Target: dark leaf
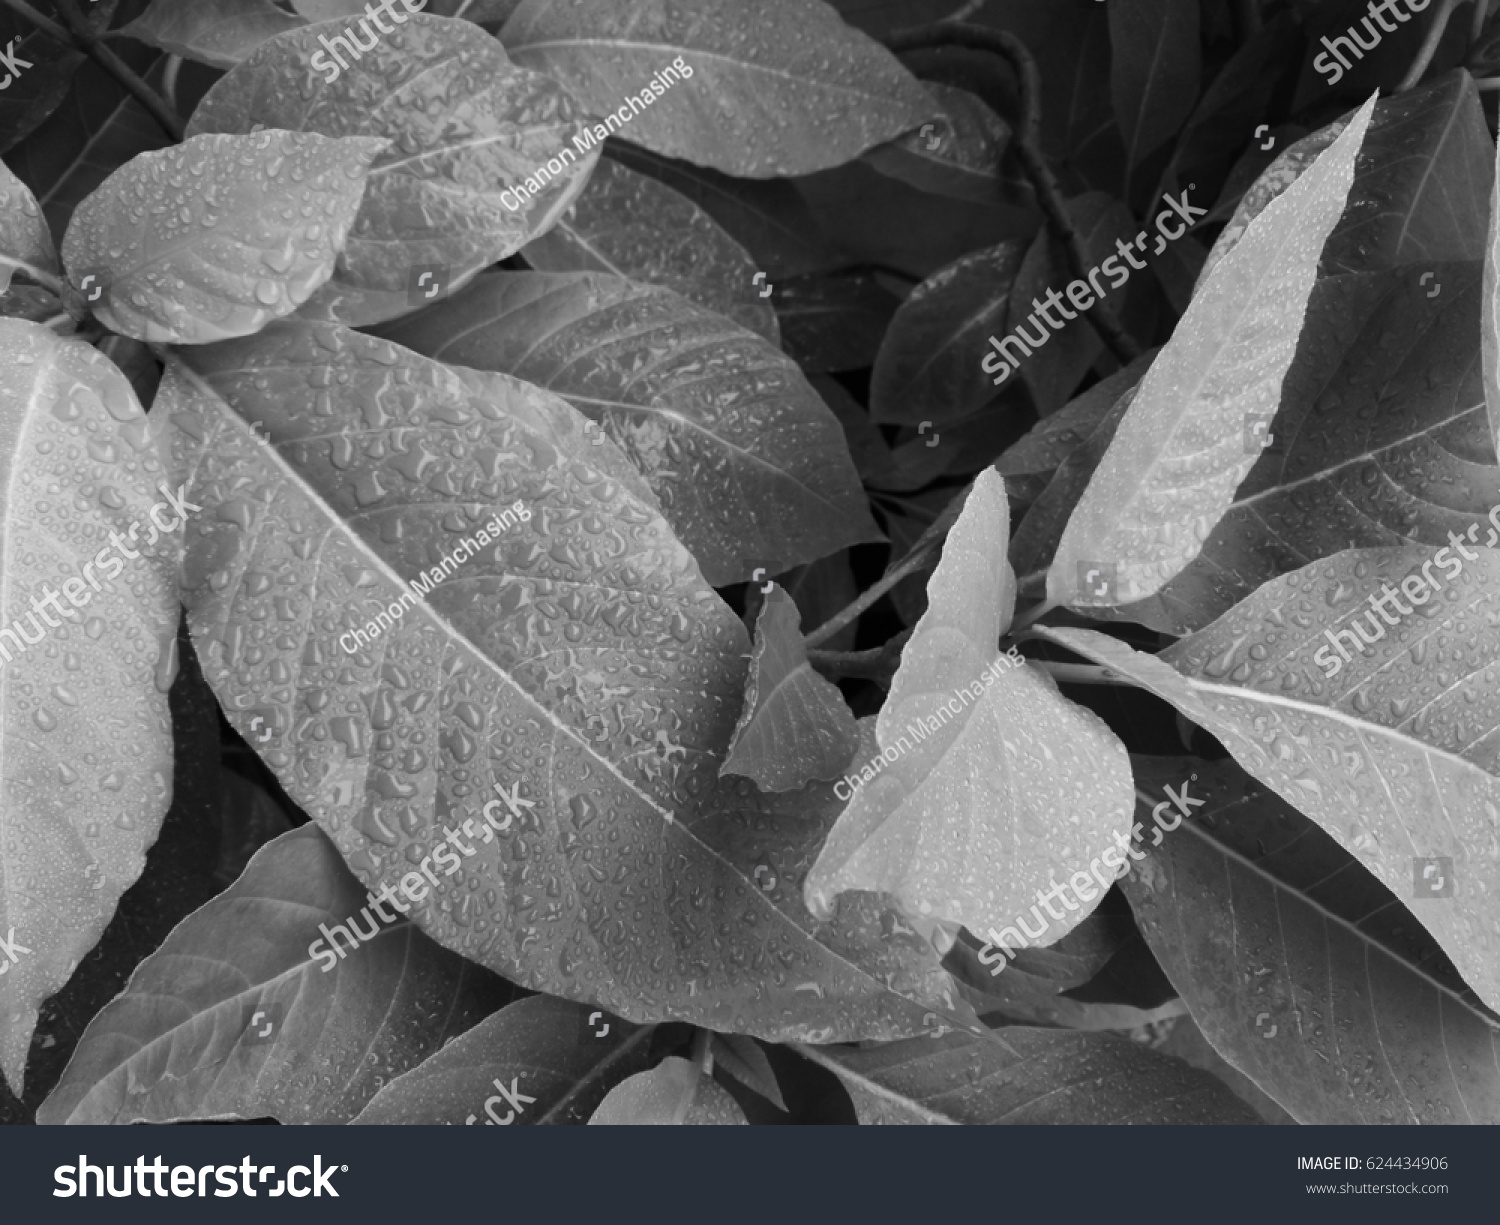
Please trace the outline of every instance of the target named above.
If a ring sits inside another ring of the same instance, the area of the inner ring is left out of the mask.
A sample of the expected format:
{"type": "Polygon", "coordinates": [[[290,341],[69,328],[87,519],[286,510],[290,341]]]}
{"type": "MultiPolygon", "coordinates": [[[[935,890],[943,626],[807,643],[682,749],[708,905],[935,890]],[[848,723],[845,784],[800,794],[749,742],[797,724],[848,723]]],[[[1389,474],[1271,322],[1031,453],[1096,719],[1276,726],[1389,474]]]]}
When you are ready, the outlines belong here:
{"type": "Polygon", "coordinates": [[[774,286],[773,302],[782,333],[782,345],[790,357],[808,373],[853,370],[873,365],[882,339],[900,301],[867,273],[817,274],[783,280],[774,286]]]}

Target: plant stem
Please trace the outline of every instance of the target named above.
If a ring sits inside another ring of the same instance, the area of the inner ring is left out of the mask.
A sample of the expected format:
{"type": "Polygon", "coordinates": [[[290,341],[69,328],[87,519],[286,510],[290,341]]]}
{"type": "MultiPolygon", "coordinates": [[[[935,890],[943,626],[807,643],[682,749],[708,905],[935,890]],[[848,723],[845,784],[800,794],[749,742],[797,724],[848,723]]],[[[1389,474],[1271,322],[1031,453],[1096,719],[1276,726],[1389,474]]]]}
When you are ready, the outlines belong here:
{"type": "Polygon", "coordinates": [[[700,1028],[695,1032],[692,1046],[691,1059],[698,1067],[702,1076],[711,1076],[713,1069],[713,1059],[711,1046],[714,1035],[713,1031],[700,1028]]]}
{"type": "Polygon", "coordinates": [[[1470,37],[1470,46],[1480,38],[1487,14],[1488,0],[1475,0],[1475,6],[1470,37]]]}
{"type": "Polygon", "coordinates": [[[1494,77],[1492,78],[1482,78],[1475,81],[1476,89],[1481,92],[1500,90],[1500,77],[1494,77]]]}
{"type": "Polygon", "coordinates": [[[1030,659],[1029,663],[1047,672],[1056,680],[1068,683],[1125,686],[1131,685],[1132,683],[1106,667],[1099,665],[1075,664],[1044,660],[1030,659]]]}
{"type": "Polygon", "coordinates": [[[1432,60],[1453,11],[1460,0],[1441,0],[1441,7],[1435,14],[1415,59],[1402,81],[1395,88],[1394,93],[1402,93],[1412,88],[1418,83],[1432,60]]]}
{"type": "MultiPolygon", "coordinates": [[[[885,40],[885,45],[895,53],[949,46],[989,52],[1007,60],[1021,88],[1022,117],[1013,142],[1052,232],[1063,242],[1072,279],[1088,281],[1089,254],[1081,238],[1068,217],[1062,190],[1040,150],[1041,92],[1038,66],[1023,42],[1010,33],[968,23],[947,21],[894,33],[885,40]]],[[[1100,301],[1096,300],[1086,313],[1108,349],[1123,366],[1140,357],[1142,350],[1100,301]]]]}
{"type": "MultiPolygon", "coordinates": [[[[184,138],[185,126],[169,105],[106,45],[99,33],[95,31],[79,9],[76,0],[56,0],[57,8],[67,22],[72,42],[92,58],[144,107],[171,138],[179,143],[184,138]]],[[[8,0],[14,7],[17,0],[8,0]]]]}
{"type": "Polygon", "coordinates": [[[66,29],[32,8],[25,0],[0,0],[0,5],[10,9],[65,46],[72,45],[74,41],[66,29]]]}
{"type": "Polygon", "coordinates": [[[808,650],[809,663],[820,671],[833,676],[854,677],[873,680],[888,687],[902,648],[911,635],[914,627],[908,627],[879,647],[856,652],[841,652],[814,650],[808,650]]]}
{"type": "Polygon", "coordinates": [[[59,276],[21,260],[13,258],[3,258],[3,264],[23,273],[59,298],[63,297],[63,283],[59,276]]]}
{"type": "Polygon", "coordinates": [[[1012,636],[1018,635],[1028,629],[1047,613],[1058,607],[1058,602],[1054,600],[1043,599],[1042,601],[1014,619],[1009,631],[1012,636]]]}
{"type": "Polygon", "coordinates": [[[904,578],[921,568],[927,556],[939,541],[935,538],[924,543],[920,542],[879,580],[846,607],[804,638],[804,645],[810,649],[831,637],[876,603],[882,596],[904,578]]]}

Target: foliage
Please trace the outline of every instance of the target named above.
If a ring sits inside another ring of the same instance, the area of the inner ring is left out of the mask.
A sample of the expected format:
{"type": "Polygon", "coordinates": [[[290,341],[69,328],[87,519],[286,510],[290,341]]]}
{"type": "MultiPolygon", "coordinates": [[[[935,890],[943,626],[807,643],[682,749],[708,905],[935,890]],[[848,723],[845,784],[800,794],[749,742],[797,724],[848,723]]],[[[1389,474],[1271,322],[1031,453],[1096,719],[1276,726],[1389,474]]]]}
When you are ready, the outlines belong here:
{"type": "Polygon", "coordinates": [[[0,43],[26,63],[0,96],[0,442],[6,601],[0,635],[0,1122],[684,1123],[1500,1122],[1500,462],[1500,200],[1488,66],[1500,28],[1433,5],[1329,85],[1318,41],[1363,19],[1363,0],[984,0],[432,1],[419,11],[340,0],[0,0],[0,43]]]}

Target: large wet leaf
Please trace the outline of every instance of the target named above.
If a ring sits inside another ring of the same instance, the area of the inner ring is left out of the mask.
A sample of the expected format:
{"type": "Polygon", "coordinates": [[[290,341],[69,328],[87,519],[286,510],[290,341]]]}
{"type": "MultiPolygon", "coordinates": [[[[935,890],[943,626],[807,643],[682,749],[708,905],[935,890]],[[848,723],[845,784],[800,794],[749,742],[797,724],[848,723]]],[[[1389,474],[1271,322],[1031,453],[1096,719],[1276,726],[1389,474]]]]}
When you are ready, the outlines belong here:
{"type": "Polygon", "coordinates": [[[512,985],[436,945],[383,901],[379,911],[396,921],[384,924],[356,879],[346,870],[333,846],[316,827],[305,824],[262,847],[233,886],[188,917],[136,971],[125,991],[91,1021],[62,1080],[37,1115],[41,1124],[104,1124],[269,1117],[284,1123],[348,1123],[389,1079],[417,1065],[514,996],[512,985]],[[373,936],[351,950],[346,924],[373,936]],[[346,955],[336,960],[322,931],[326,926],[346,955]]]}
{"type": "MultiPolygon", "coordinates": [[[[1006,478],[1007,488],[1013,495],[1018,483],[1024,481],[1028,495],[1024,500],[1030,503],[1046,487],[1052,476],[1072,455],[1089,442],[1097,427],[1122,397],[1138,383],[1159,350],[1152,349],[1125,368],[1101,380],[1057,411],[1044,418],[1004,453],[995,464],[996,470],[1006,478]]],[[[1071,510],[1070,504],[1056,526],[1059,536],[1071,510]]],[[[1013,549],[1011,556],[1020,573],[1020,560],[1013,549]]],[[[1087,478],[1077,489],[1080,496],[1087,478]]]]}
{"type": "Polygon", "coordinates": [[[1214,1077],[1115,1035],[1009,1027],[982,1038],[966,1033],[941,1033],[859,1050],[844,1047],[798,1048],[806,1057],[837,1074],[852,1097],[860,1124],[891,1124],[1243,1124],[1257,1122],[1254,1114],[1214,1077]]]}
{"type": "Polygon", "coordinates": [[[270,0],[153,0],[148,10],[119,32],[172,53],[221,68],[231,68],[270,37],[305,24],[302,20],[278,7],[270,0]]]}
{"type": "Polygon", "coordinates": [[[1038,631],[1141,684],[1217,737],[1247,771],[1319,824],[1411,909],[1487,1005],[1500,1004],[1500,765],[1500,622],[1493,610],[1494,591],[1500,590],[1500,550],[1481,547],[1466,561],[1451,551],[1409,547],[1347,551],[1273,581],[1218,620],[1153,658],[1094,631],[1065,629],[1038,631]],[[1451,859],[1452,897],[1421,896],[1422,860],[1451,859]],[[1396,592],[1386,623],[1367,602],[1385,590],[1396,592]],[[1414,574],[1409,616],[1400,593],[1414,574]]]}
{"type": "MultiPolygon", "coordinates": [[[[1490,161],[1492,146],[1471,74],[1457,69],[1427,87],[1379,100],[1364,140],[1344,214],[1325,244],[1319,274],[1372,272],[1407,264],[1480,259],[1484,245],[1490,190],[1489,176],[1480,169],[1490,161]]],[[[1238,240],[1244,229],[1269,203],[1285,190],[1344,129],[1350,114],[1283,149],[1245,193],[1211,251],[1204,277],[1238,240]]]]}
{"type": "Polygon", "coordinates": [[[854,756],[860,740],[858,727],[837,687],[811,669],[803,642],[797,606],[781,588],[772,586],[757,618],[744,707],[721,773],[750,777],[762,790],[783,791],[799,788],[814,779],[830,781],[838,778],[854,756]]]}
{"type": "Polygon", "coordinates": [[[371,161],[387,146],[385,140],[363,137],[334,140],[311,133],[269,131],[250,136],[203,135],[159,152],[143,154],[109,177],[73,214],[61,250],[71,283],[97,318],[118,333],[141,340],[198,344],[249,334],[300,307],[332,275],[336,259],[358,211],[371,161]]]}
{"type": "Polygon", "coordinates": [[[794,364],[760,338],[668,291],[598,274],[490,273],[452,299],[384,329],[383,334],[436,359],[485,369],[501,369],[564,397],[622,447],[649,480],[670,523],[715,587],[749,579],[757,567],[772,575],[855,543],[879,539],[837,422],[794,364]]]}
{"type": "Polygon", "coordinates": [[[588,1006],[547,996],[535,996],[515,1002],[486,1018],[415,1067],[387,1083],[352,1122],[357,1125],[487,1125],[513,1112],[505,1096],[491,1092],[501,1086],[512,1091],[522,1108],[509,1121],[527,1125],[584,1123],[617,1083],[645,1068],[650,1058],[652,1028],[636,1027],[588,1006]]]}
{"type": "Polygon", "coordinates": [[[5,850],[0,876],[0,936],[25,947],[0,980],[0,1070],[18,1095],[39,1003],[59,990],[105,928],[121,895],[136,880],[171,799],[173,746],[166,695],[176,671],[177,591],[174,572],[181,535],[162,536],[161,524],[177,522],[158,487],[169,475],[143,412],[124,376],[95,349],[29,322],[0,318],[0,410],[5,532],[2,608],[13,617],[0,633],[0,843],[5,850]]]}
{"type": "Polygon", "coordinates": [[[319,36],[343,34],[339,21],[293,31],[265,42],[210,90],[193,115],[187,133],[247,133],[258,125],[338,136],[388,136],[392,145],[374,162],[366,195],[332,281],[304,313],[328,314],[352,325],[387,320],[425,303],[434,284],[445,294],[549,228],[582,188],[598,155],[597,147],[577,150],[567,142],[584,131],[581,106],[556,81],[513,64],[497,40],[469,22],[417,14],[377,41],[376,49],[328,82],[309,62],[322,49],[319,36]],[[504,200],[517,184],[532,194],[513,209],[504,200]]]}
{"type": "Polygon", "coordinates": [[[874,364],[882,339],[901,300],[869,272],[849,271],[793,278],[777,283],[773,300],[785,352],[806,374],[864,369],[874,364]]]}
{"type": "Polygon", "coordinates": [[[4,164],[0,162],[0,294],[5,293],[15,272],[19,270],[38,282],[59,276],[61,269],[51,234],[37,202],[30,190],[4,164]]]}
{"type": "Polygon", "coordinates": [[[789,177],[835,166],[934,117],[939,107],[895,57],[869,37],[848,26],[821,0],[764,0],[749,6],[738,0],[699,0],[691,8],[623,6],[615,0],[524,0],[500,33],[516,62],[555,76],[600,116],[618,112],[632,95],[647,95],[645,108],[626,106],[625,137],[654,151],[747,178],[789,177]],[[654,75],[681,60],[686,78],[668,83],[662,93],[646,89],[654,75]]]}
{"type": "Polygon", "coordinates": [[[776,314],[766,299],[770,292],[749,254],[698,206],[675,190],[608,158],[603,160],[574,204],[550,231],[527,245],[520,254],[532,268],[545,272],[603,272],[666,287],[766,338],[772,345],[781,343],[776,314]]]}
{"type": "Polygon", "coordinates": [[[1232,500],[1234,491],[1260,454],[1245,445],[1247,418],[1273,414],[1295,351],[1324,240],[1342,213],[1360,143],[1374,103],[1373,96],[1337,141],[1303,175],[1261,213],[1196,294],[1186,314],[1140,384],[1133,402],[1065,530],[1047,579],[1047,595],[1053,602],[1121,604],[1152,595],[1191,561],[1232,500]],[[1103,592],[1084,582],[1085,574],[1112,567],[1114,577],[1103,592]]]}
{"type": "MultiPolygon", "coordinates": [[[[1145,936],[1214,1048],[1305,1124],[1494,1123],[1500,1120],[1500,1068],[1494,1058],[1500,1022],[1466,990],[1446,957],[1377,881],[1329,837],[1289,805],[1254,784],[1232,765],[1195,762],[1193,791],[1205,803],[1121,882],[1145,936]]],[[[1137,779],[1148,789],[1182,781],[1183,759],[1136,759],[1137,779]]]]}
{"type": "Polygon", "coordinates": [[[1418,540],[1436,548],[1500,501],[1500,477],[1484,407],[1478,322],[1481,310],[1479,263],[1426,265],[1322,278],[1314,287],[1302,336],[1273,418],[1249,418],[1239,423],[1241,446],[1261,454],[1195,558],[1151,598],[1113,610],[1120,616],[1176,635],[1204,626],[1274,577],[1348,547],[1376,547],[1418,540]]]}
{"type": "Polygon", "coordinates": [[[897,310],[883,338],[870,380],[870,416],[877,422],[917,426],[924,420],[937,429],[985,404],[996,393],[990,376],[981,366],[991,352],[988,339],[1006,334],[1009,295],[1025,250],[1021,242],[1011,241],[970,253],[943,268],[917,286],[897,310]]]}
{"type": "MultiPolygon", "coordinates": [[[[882,758],[849,773],[861,783],[826,842],[805,888],[810,910],[822,914],[838,894],[853,889],[890,892],[912,916],[961,924],[976,932],[1012,925],[1055,874],[1085,868],[1127,824],[1133,801],[1126,750],[1097,716],[1063,698],[1048,675],[997,650],[1015,608],[1014,576],[1005,557],[1009,517],[1003,482],[991,469],[981,472],[946,540],[941,559],[928,584],[929,605],[907,645],[876,726],[882,758]]],[[[1051,944],[1085,916],[1070,910],[1045,933],[1051,944]]]]}
{"type": "Polygon", "coordinates": [[[631,488],[628,463],[561,400],[508,376],[449,368],[359,332],[286,322],[245,340],[185,351],[164,378],[155,409],[174,423],[175,458],[213,531],[195,537],[186,560],[184,600],[206,674],[228,716],[368,886],[397,885],[433,854],[444,877],[415,898],[414,921],[443,944],[529,987],[597,1004],[637,1023],[672,1017],[770,1038],[898,1037],[919,1030],[924,1010],[954,1002],[931,948],[875,898],[848,899],[828,924],[806,914],[798,885],[837,806],[830,787],[813,787],[781,800],[716,775],[740,706],[748,641],[649,498],[631,488]],[[396,625],[375,624],[372,647],[351,636],[405,594],[396,625]],[[492,516],[520,506],[531,518],[498,525],[499,539],[475,535],[492,516]],[[478,555],[436,565],[471,536],[478,555]],[[450,832],[473,851],[460,857],[443,844],[450,832]],[[417,599],[405,581],[441,579],[417,599]]]}

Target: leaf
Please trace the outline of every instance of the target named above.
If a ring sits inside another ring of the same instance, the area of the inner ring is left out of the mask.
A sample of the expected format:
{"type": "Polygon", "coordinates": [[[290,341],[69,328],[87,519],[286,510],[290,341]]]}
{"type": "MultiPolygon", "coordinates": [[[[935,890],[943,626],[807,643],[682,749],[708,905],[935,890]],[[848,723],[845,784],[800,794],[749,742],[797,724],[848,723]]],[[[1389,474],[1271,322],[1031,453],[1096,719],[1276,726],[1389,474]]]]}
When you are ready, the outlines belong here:
{"type": "Polygon", "coordinates": [[[1272,581],[1217,621],[1152,658],[1091,630],[1037,631],[1137,682],[1218,738],[1244,769],[1314,820],[1410,907],[1487,1005],[1500,1001],[1500,968],[1492,954],[1500,925],[1500,740],[1491,679],[1500,638],[1489,603],[1500,582],[1500,552],[1483,547],[1466,564],[1453,557],[1436,563],[1453,582],[1432,575],[1442,594],[1391,630],[1363,601],[1413,573],[1432,573],[1433,553],[1420,545],[1389,549],[1348,551],[1272,581]],[[1413,898],[1418,859],[1451,857],[1456,882],[1452,899],[1413,898]],[[1375,641],[1347,662],[1333,652],[1337,632],[1363,649],[1350,624],[1367,625],[1375,641]]]}
{"type": "Polygon", "coordinates": [[[355,922],[361,932],[380,928],[381,921],[327,837],[305,824],[261,848],[236,884],[183,920],[132,976],[127,989],[91,1021],[60,1084],[38,1111],[39,1124],[84,1124],[273,1118],[282,1123],[344,1123],[356,1116],[386,1080],[419,1064],[514,995],[512,986],[434,944],[408,921],[386,926],[326,970],[323,932],[355,922]]]}
{"type": "MultiPolygon", "coordinates": [[[[1214,1048],[1304,1124],[1493,1123],[1500,1120],[1500,1070],[1494,1058],[1500,1020],[1473,999],[1440,951],[1381,886],[1324,832],[1231,766],[1197,762],[1195,790],[1205,804],[1121,883],[1140,926],[1214,1048]]],[[[1180,781],[1182,759],[1136,761],[1145,778],[1180,781]]]]}
{"type": "Polygon", "coordinates": [[[1047,594],[1051,603],[1096,603],[1082,585],[1083,574],[1102,566],[1114,566],[1116,580],[1102,602],[1115,605],[1150,596],[1186,566],[1228,507],[1235,489],[1260,455],[1245,445],[1246,418],[1269,415],[1280,400],[1281,384],[1294,357],[1322,243],[1342,212],[1359,146],[1374,103],[1372,98],[1324,156],[1261,214],[1201,288],[1170,339],[1145,376],[1105,456],[1067,526],[1048,575],[1047,594]]]}
{"type": "Polygon", "coordinates": [[[787,1108],[774,1070],[764,1051],[754,1039],[732,1034],[715,1034],[711,1048],[716,1068],[731,1076],[784,1112],[787,1108]]]}
{"type": "MultiPolygon", "coordinates": [[[[505,20],[516,7],[518,0],[424,0],[423,11],[433,15],[448,17],[459,16],[476,23],[487,23],[505,20]]],[[[310,21],[321,21],[343,16],[358,17],[366,14],[364,0],[291,0],[292,9],[310,21]]]]}
{"type": "Polygon", "coordinates": [[[581,190],[599,154],[587,141],[582,107],[556,82],[512,63],[497,40],[471,23],[419,13],[377,40],[376,49],[329,81],[310,62],[321,50],[320,35],[343,33],[337,22],[293,31],[264,43],[207,92],[188,126],[188,133],[248,133],[257,125],[337,136],[389,137],[391,146],[371,166],[368,189],[332,281],[303,311],[359,326],[388,320],[427,303],[433,283],[445,294],[466,283],[482,268],[513,253],[554,224],[581,190]],[[517,184],[532,195],[525,201],[513,193],[517,184]],[[507,207],[507,196],[522,207],[507,207]]]}
{"type": "Polygon", "coordinates": [[[733,774],[751,778],[762,791],[786,791],[800,788],[812,779],[827,781],[836,780],[859,748],[859,731],[838,688],[811,669],[803,642],[797,606],[782,589],[773,586],[762,607],[757,622],[743,709],[720,774],[733,774]]]}
{"type": "MultiPolygon", "coordinates": [[[[78,204],[110,175],[138,154],[166,147],[170,140],[151,116],[105,70],[89,60],[80,67],[64,100],[43,124],[7,154],[11,165],[35,194],[53,233],[63,233],[78,204]]],[[[121,58],[149,84],[159,88],[161,69],[169,57],[161,53],[127,45],[120,48],[121,58]]]]}
{"type": "Polygon", "coordinates": [[[671,188],[609,159],[602,159],[577,201],[552,229],[525,246],[520,253],[530,267],[543,272],[603,272],[665,287],[761,336],[773,344],[781,343],[775,312],[762,295],[754,264],[748,253],[695,204],[671,188]]]}
{"type": "Polygon", "coordinates": [[[684,162],[667,159],[612,137],[607,147],[608,159],[662,182],[694,202],[749,252],[756,266],[766,272],[771,281],[838,268],[849,260],[829,247],[819,234],[818,224],[805,201],[791,183],[781,180],[739,180],[684,162]]]}
{"type": "Polygon", "coordinates": [[[589,1121],[592,1125],[700,1125],[745,1124],[747,1120],[731,1096],[710,1079],[703,1077],[695,1064],[681,1057],[667,1057],[653,1070],[635,1074],[611,1090],[589,1121]]]}
{"type": "Polygon", "coordinates": [[[981,1038],[961,1032],[939,1033],[865,1049],[797,1047],[800,1054],[837,1075],[851,1095],[861,1124],[1217,1124],[1257,1122],[1254,1114],[1213,1077],[1115,1035],[1009,1027],[981,1038]]]}
{"type": "Polygon", "coordinates": [[[900,302],[892,293],[868,273],[850,272],[801,277],[776,283],[773,301],[782,334],[782,348],[807,373],[861,369],[873,365],[881,340],[900,302]]]}
{"type": "Polygon", "coordinates": [[[1500,273],[1496,272],[1500,264],[1500,144],[1497,144],[1493,189],[1491,195],[1491,213],[1484,258],[1481,309],[1482,358],[1485,396],[1489,426],[1496,450],[1500,453],[1500,273]]]}
{"type": "Polygon", "coordinates": [[[628,8],[612,0],[584,0],[564,7],[549,0],[523,0],[500,33],[516,62],[556,77],[598,115],[616,114],[632,95],[642,95],[643,109],[628,106],[624,132],[631,141],[657,152],[749,179],[794,176],[836,166],[932,117],[937,108],[915,79],[883,46],[841,22],[832,9],[817,0],[765,0],[751,7],[734,0],[700,0],[689,10],[628,8]],[[646,90],[658,71],[665,91],[646,90]]]}
{"type": "Polygon", "coordinates": [[[669,1018],[776,1039],[892,1038],[919,1031],[924,1009],[958,1007],[930,945],[876,897],[849,898],[830,923],[818,924],[800,903],[800,881],[837,807],[831,788],[813,785],[783,799],[716,775],[740,706],[748,642],[739,621],[708,587],[652,502],[616,471],[630,466],[607,440],[596,446],[566,403],[513,377],[444,366],[359,332],[286,320],[251,338],[183,352],[169,368],[153,411],[173,424],[174,460],[215,531],[194,537],[184,565],[184,601],[206,675],[233,726],[260,750],[287,794],[326,830],[365,884],[398,886],[424,858],[444,870],[435,895],[414,896],[414,921],[442,944],[530,988],[589,1002],[639,1024],[669,1018]],[[477,540],[476,524],[518,502],[531,518],[497,526],[500,540],[477,540]],[[442,844],[468,822],[493,831],[460,859],[442,844]],[[351,631],[402,596],[397,624],[378,623],[369,649],[351,631]],[[406,580],[446,576],[418,599],[406,580]],[[452,552],[469,536],[480,551],[460,564],[452,552]],[[777,949],[775,974],[760,974],[768,948],[777,949]]]}
{"type": "Polygon", "coordinates": [[[490,1090],[512,1090],[531,1099],[509,1121],[528,1125],[585,1123],[614,1084],[648,1065],[653,1029],[635,1026],[582,1005],[548,996],[533,996],[510,1004],[489,1016],[419,1064],[385,1084],[351,1123],[358,1125],[489,1125],[513,1111],[503,1094],[496,1100],[490,1090]]]}
{"type": "Polygon", "coordinates": [[[761,339],[665,290],[597,274],[501,273],[486,275],[456,297],[388,327],[381,334],[431,357],[483,369],[499,368],[564,397],[617,441],[650,482],[676,535],[687,545],[713,586],[745,581],[758,566],[771,575],[855,543],[879,539],[837,424],[795,366],[761,339]]]}
{"type": "Polygon", "coordinates": [[[173,744],[166,694],[176,670],[176,537],[162,538],[147,509],[165,510],[158,487],[167,478],[154,436],[126,379],[95,349],[24,320],[0,319],[0,477],[7,509],[1,582],[11,623],[0,629],[5,702],[0,717],[0,841],[6,856],[0,883],[0,932],[25,948],[0,981],[0,1069],[18,1097],[39,1004],[62,988],[110,920],[120,897],[138,877],[171,799],[173,744]],[[129,533],[122,555],[102,560],[129,533]]]}
{"type": "MultiPolygon", "coordinates": [[[[1345,211],[1324,246],[1319,275],[1376,271],[1405,264],[1483,259],[1490,190],[1489,178],[1475,173],[1475,166],[1488,163],[1493,149],[1471,75],[1457,69],[1428,86],[1378,101],[1362,146],[1345,211]]],[[[1246,195],[1211,252],[1205,277],[1249,222],[1305,169],[1312,157],[1342,131],[1348,116],[1286,148],[1246,195]]]]}
{"type": "Polygon", "coordinates": [[[1296,1120],[1266,1094],[1249,1078],[1229,1064],[1212,1048],[1190,1015],[1183,1014],[1176,1018],[1165,1040],[1155,1049],[1214,1075],[1229,1087],[1236,1096],[1251,1106],[1265,1123],[1275,1125],[1296,1125],[1296,1120]]]}
{"type": "Polygon", "coordinates": [[[0,1123],[35,1123],[35,1111],[57,1085],[90,1020],[123,990],[133,969],[159,946],[177,923],[223,888],[211,878],[220,835],[215,817],[222,781],[218,704],[203,680],[184,623],[180,623],[175,641],[180,665],[167,696],[172,728],[172,796],[138,879],[120,898],[103,932],[60,990],[43,1003],[27,1054],[24,1103],[9,1094],[0,1079],[0,1123]]]}
{"type": "Polygon", "coordinates": [[[146,11],[118,32],[174,54],[222,68],[231,68],[270,37],[305,24],[301,19],[280,9],[270,0],[153,0],[146,11]]]}
{"type": "Polygon", "coordinates": [[[1029,203],[1023,207],[1002,199],[987,205],[930,194],[878,172],[861,160],[797,179],[795,188],[809,207],[824,243],[841,253],[844,262],[893,270],[919,282],[972,251],[1008,240],[1030,240],[1039,230],[1040,215],[1029,203]]]}
{"type": "Polygon", "coordinates": [[[113,175],[73,213],[61,251],[71,282],[97,318],[118,333],[145,341],[197,344],[250,334],[301,306],[328,279],[359,206],[370,164],[387,142],[368,138],[332,140],[313,134],[275,130],[250,137],[205,135],[159,152],[142,154],[113,175]]]}
{"type": "Polygon", "coordinates": [[[1324,277],[1314,287],[1296,357],[1284,380],[1275,419],[1248,419],[1240,424],[1242,446],[1261,455],[1193,561],[1152,597],[1116,610],[1118,615],[1177,635],[1202,627],[1275,576],[1348,547],[1374,547],[1415,540],[1439,547],[1455,524],[1463,525],[1500,500],[1500,480],[1483,403],[1479,336],[1480,265],[1465,263],[1324,277]]]}
{"type": "Polygon", "coordinates": [[[1008,298],[1025,250],[1019,242],[1012,241],[966,254],[920,283],[899,307],[883,339],[870,380],[871,418],[878,422],[916,426],[925,418],[937,429],[985,404],[995,394],[989,377],[981,368],[989,336],[1005,335],[1008,298]]]}
{"type": "Polygon", "coordinates": [[[1153,348],[1125,368],[1099,381],[1056,412],[1044,418],[1000,457],[995,466],[998,472],[1007,478],[1007,489],[1011,486],[1010,478],[1029,477],[1048,478],[1079,448],[1088,442],[1095,429],[1122,396],[1136,386],[1159,350],[1153,348]]]}
{"type": "Polygon", "coordinates": [[[863,159],[879,173],[898,178],[921,191],[986,205],[994,203],[1004,189],[999,169],[1012,137],[1009,125],[984,102],[967,90],[929,80],[922,85],[941,108],[921,130],[905,134],[864,154],[863,159]]]}
{"type": "MultiPolygon", "coordinates": [[[[1045,672],[999,656],[997,642],[1010,624],[1015,600],[1014,576],[1004,556],[1009,514],[1001,477],[988,469],[977,477],[928,584],[929,604],[903,654],[877,724],[881,767],[864,766],[854,797],[831,832],[805,887],[811,912],[824,913],[837,895],[852,888],[890,893],[910,915],[964,925],[974,932],[1010,925],[1052,873],[1082,866],[1109,841],[1133,807],[1126,750],[1093,712],[1065,701],[1045,672]]],[[[1070,913],[1049,932],[1056,940],[1077,922],[1070,913]]]]}
{"type": "Polygon", "coordinates": [[[1125,143],[1128,169],[1133,172],[1147,156],[1171,139],[1190,115],[1200,89],[1199,10],[1197,0],[1116,0],[1107,6],[1112,51],[1110,81],[1115,117],[1125,143]]]}
{"type": "Polygon", "coordinates": [[[4,164],[0,162],[0,295],[8,290],[14,272],[20,270],[39,284],[59,277],[61,269],[51,234],[33,194],[4,164]]]}

